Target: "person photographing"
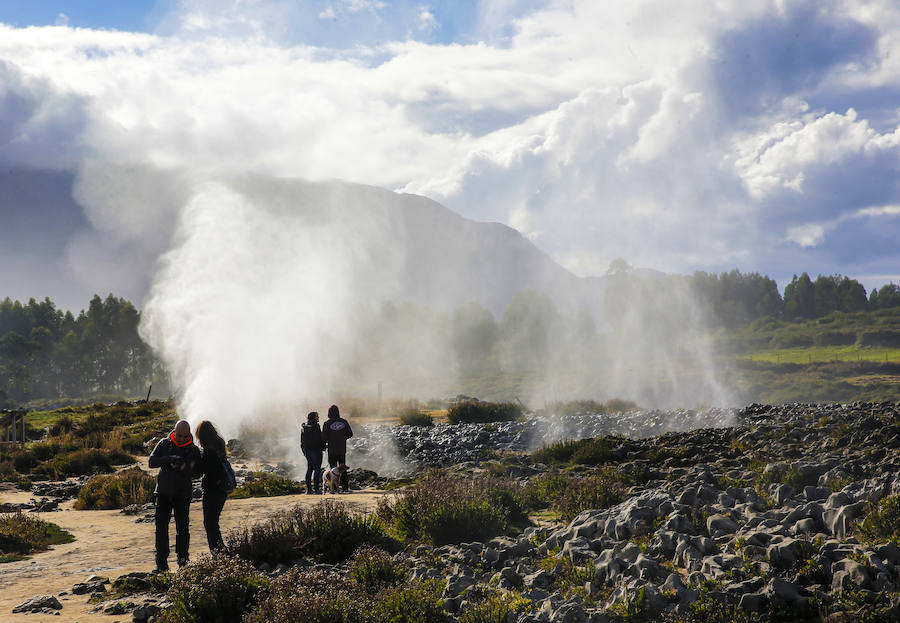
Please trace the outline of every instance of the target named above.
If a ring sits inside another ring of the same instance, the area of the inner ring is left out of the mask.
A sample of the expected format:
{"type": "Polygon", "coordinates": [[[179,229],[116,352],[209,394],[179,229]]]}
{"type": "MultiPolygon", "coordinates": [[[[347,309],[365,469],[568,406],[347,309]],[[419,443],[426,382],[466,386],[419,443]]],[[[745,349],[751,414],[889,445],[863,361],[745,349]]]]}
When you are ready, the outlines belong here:
{"type": "Polygon", "coordinates": [[[175,550],[179,567],[185,566],[189,559],[189,512],[193,486],[194,471],[201,459],[200,451],[193,442],[189,422],[180,419],[168,437],[160,440],[149,457],[149,468],[160,468],[155,491],[156,501],[155,524],[155,554],[157,571],[168,571],[169,542],[168,528],[171,517],[174,513],[176,531],[175,550]]]}

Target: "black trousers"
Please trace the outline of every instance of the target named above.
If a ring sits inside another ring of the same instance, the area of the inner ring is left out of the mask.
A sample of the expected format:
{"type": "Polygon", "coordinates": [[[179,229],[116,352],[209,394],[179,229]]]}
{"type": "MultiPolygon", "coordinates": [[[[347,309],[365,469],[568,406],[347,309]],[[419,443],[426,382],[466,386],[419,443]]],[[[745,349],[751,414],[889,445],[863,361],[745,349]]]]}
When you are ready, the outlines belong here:
{"type": "Polygon", "coordinates": [[[219,524],[220,517],[222,512],[227,495],[224,491],[204,488],[202,502],[203,518],[203,522],[210,551],[213,552],[224,549],[224,543],[219,524]]]}
{"type": "MultiPolygon", "coordinates": [[[[328,459],[329,467],[333,468],[340,464],[346,464],[346,454],[333,454],[329,452],[328,455],[328,459]]],[[[347,470],[343,470],[340,479],[340,488],[345,491],[349,489],[349,478],[347,470]]]]}
{"type": "Polygon", "coordinates": [[[323,454],[322,450],[307,450],[303,452],[307,462],[307,469],[305,478],[306,488],[307,492],[312,491],[320,491],[322,479],[322,464],[323,454]]]}
{"type": "Polygon", "coordinates": [[[170,519],[174,511],[176,531],[175,550],[178,561],[186,561],[189,557],[189,519],[190,497],[172,497],[159,493],[156,500],[155,533],[156,566],[163,567],[167,566],[167,561],[169,554],[169,547],[168,528],[170,519]]]}

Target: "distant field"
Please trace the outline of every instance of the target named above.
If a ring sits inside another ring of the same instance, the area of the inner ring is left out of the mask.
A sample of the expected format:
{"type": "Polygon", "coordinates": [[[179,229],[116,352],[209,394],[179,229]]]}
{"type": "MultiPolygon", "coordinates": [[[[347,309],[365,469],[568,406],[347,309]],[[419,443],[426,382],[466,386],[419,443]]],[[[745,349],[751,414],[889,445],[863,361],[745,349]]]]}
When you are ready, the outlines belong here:
{"type": "Polygon", "coordinates": [[[802,364],[828,362],[860,362],[865,361],[883,363],[900,363],[900,348],[859,347],[854,345],[849,346],[817,346],[793,348],[773,349],[739,355],[740,359],[758,362],[773,363],[789,363],[802,364]]]}

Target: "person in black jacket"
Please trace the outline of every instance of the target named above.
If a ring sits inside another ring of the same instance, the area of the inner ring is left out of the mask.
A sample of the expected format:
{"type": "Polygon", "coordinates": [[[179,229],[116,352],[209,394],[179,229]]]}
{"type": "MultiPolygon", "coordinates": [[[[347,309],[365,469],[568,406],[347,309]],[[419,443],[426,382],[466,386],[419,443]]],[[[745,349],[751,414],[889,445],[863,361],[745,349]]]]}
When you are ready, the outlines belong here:
{"type": "MultiPolygon", "coordinates": [[[[327,454],[329,466],[333,468],[340,464],[346,466],[346,441],[352,437],[353,433],[349,423],[340,416],[338,405],[330,405],[328,412],[328,419],[322,428],[322,438],[327,445],[327,454]]],[[[341,491],[346,493],[349,489],[349,479],[347,470],[342,470],[340,481],[341,491]]]]}
{"type": "Polygon", "coordinates": [[[314,411],[307,414],[307,422],[302,425],[300,438],[301,450],[307,462],[307,469],[305,478],[307,494],[321,494],[323,452],[325,445],[322,438],[322,434],[319,423],[319,414],[314,411]]]}
{"type": "Polygon", "coordinates": [[[225,442],[211,422],[203,420],[196,428],[197,440],[202,449],[200,466],[203,473],[201,484],[203,495],[202,501],[203,521],[209,547],[211,552],[224,549],[224,543],[219,525],[219,521],[228,493],[225,488],[226,476],[223,461],[227,454],[227,450],[225,442]]]}
{"type": "Polygon", "coordinates": [[[175,549],[179,567],[186,565],[189,559],[189,511],[192,492],[192,480],[201,460],[200,452],[193,442],[188,421],[182,420],[176,424],[172,433],[157,444],[149,458],[149,468],[160,468],[156,489],[155,537],[156,569],[160,571],[168,570],[169,541],[168,536],[168,525],[174,510],[176,530],[175,549]]]}

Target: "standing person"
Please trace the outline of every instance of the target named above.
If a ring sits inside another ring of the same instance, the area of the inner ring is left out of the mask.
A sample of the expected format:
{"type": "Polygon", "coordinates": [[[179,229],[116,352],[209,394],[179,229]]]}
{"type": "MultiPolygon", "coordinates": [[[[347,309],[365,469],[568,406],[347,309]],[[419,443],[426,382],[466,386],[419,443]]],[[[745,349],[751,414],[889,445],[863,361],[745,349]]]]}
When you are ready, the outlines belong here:
{"type": "Polygon", "coordinates": [[[308,413],[306,422],[302,425],[300,438],[301,450],[307,462],[307,469],[305,479],[307,494],[321,494],[323,452],[325,445],[319,423],[319,414],[315,411],[308,413]]]}
{"type": "MultiPolygon", "coordinates": [[[[322,438],[327,445],[327,455],[329,467],[333,468],[339,465],[346,466],[346,441],[354,435],[348,422],[340,416],[338,405],[330,405],[328,412],[328,419],[322,428],[322,438]]],[[[341,473],[340,484],[342,492],[347,492],[349,488],[349,479],[347,469],[342,469],[341,473]]]]}
{"type": "Polygon", "coordinates": [[[175,550],[179,567],[185,566],[189,559],[189,511],[192,492],[192,478],[201,458],[200,452],[193,442],[189,422],[180,419],[168,437],[160,440],[149,457],[149,468],[160,468],[156,487],[155,538],[156,566],[157,571],[168,571],[169,540],[168,535],[169,522],[174,510],[176,532],[175,550]]]}
{"type": "Polygon", "coordinates": [[[202,505],[204,526],[210,551],[213,552],[224,549],[224,543],[219,525],[219,521],[228,493],[226,486],[227,478],[223,464],[227,451],[225,442],[211,422],[203,420],[196,428],[197,440],[202,449],[200,466],[204,475],[201,484],[203,492],[202,505]]]}

